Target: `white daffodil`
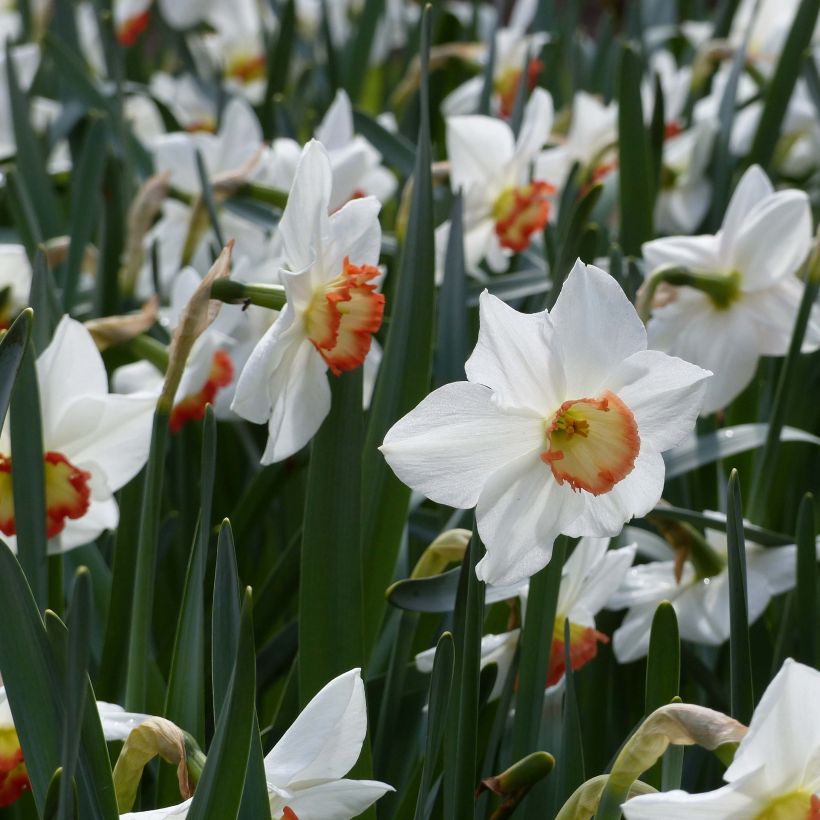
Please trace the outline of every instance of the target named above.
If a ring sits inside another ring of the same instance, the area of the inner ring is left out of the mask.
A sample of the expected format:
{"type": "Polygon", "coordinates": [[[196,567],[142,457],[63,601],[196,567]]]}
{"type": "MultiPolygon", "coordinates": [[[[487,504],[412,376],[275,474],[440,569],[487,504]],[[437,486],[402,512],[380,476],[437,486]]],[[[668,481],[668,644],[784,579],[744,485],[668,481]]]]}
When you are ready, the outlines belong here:
{"type": "MultiPolygon", "coordinates": [[[[507,269],[510,256],[529,247],[531,240],[547,225],[550,209],[549,197],[555,188],[530,174],[534,156],[546,141],[552,127],[553,111],[551,96],[542,89],[535,89],[528,102],[517,140],[510,126],[502,120],[477,115],[452,117],[447,119],[447,145],[452,190],[463,191],[465,260],[468,271],[477,274],[479,263],[485,259],[492,270],[499,272],[507,269]]],[[[449,234],[449,222],[444,222],[436,231],[437,256],[442,261],[449,234]]]]}
{"type": "Polygon", "coordinates": [[[623,804],[622,811],[627,820],[701,820],[706,817],[728,820],[812,820],[820,815],[820,672],[788,658],[764,693],[753,714],[748,732],[740,742],[732,762],[723,775],[727,785],[717,790],[700,794],[691,794],[678,790],[638,796],[623,804]]]}
{"type": "Polygon", "coordinates": [[[27,305],[30,291],[32,274],[31,265],[24,246],[17,244],[0,244],[0,329],[7,329],[17,312],[27,305]]]}
{"type": "Polygon", "coordinates": [[[487,583],[504,584],[528,577],[548,563],[556,535],[615,536],[629,518],[649,512],[659,500],[665,479],[661,452],[674,446],[691,430],[700,407],[708,372],[687,362],[646,349],[646,330],[618,284],[601,270],[578,262],[570,273],[552,312],[522,315],[485,291],[481,296],[479,341],[465,367],[468,380],[440,387],[389,430],[381,450],[400,480],[437,502],[462,509],[476,506],[477,528],[488,551],[477,567],[477,575],[487,583]]]}
{"type": "MultiPolygon", "coordinates": [[[[699,573],[690,561],[680,565],[668,547],[669,559],[636,565],[629,570],[620,589],[612,596],[607,605],[611,609],[630,608],[613,638],[613,650],[619,662],[626,663],[644,656],[648,649],[651,624],[657,606],[664,600],[670,601],[675,609],[681,639],[717,647],[728,640],[730,631],[728,562],[726,535],[719,531],[706,529],[706,538],[717,559],[713,574],[699,573]]],[[[748,619],[751,624],[763,614],[772,597],[792,589],[796,583],[796,545],[766,548],[754,543],[746,542],[746,567],[748,595],[748,619]]]]}
{"type": "MultiPolygon", "coordinates": [[[[31,790],[27,770],[4,685],[0,685],[0,808],[16,802],[24,791],[31,790]]],[[[108,742],[125,740],[131,730],[148,718],[148,715],[125,712],[119,705],[98,701],[97,705],[100,716],[104,737],[108,742]]]]}
{"type": "Polygon", "coordinates": [[[153,97],[167,107],[182,128],[189,132],[200,131],[215,132],[217,127],[216,103],[206,94],[197,78],[190,74],[174,76],[164,72],[155,72],[150,79],[150,91],[153,97]]]}
{"type": "MultiPolygon", "coordinates": [[[[367,718],[364,687],[359,669],[354,669],[330,681],[310,702],[266,757],[264,762],[271,812],[274,820],[352,820],[387,792],[393,790],[391,786],[377,781],[345,779],[344,775],[352,768],[360,754],[367,730],[367,718]]],[[[122,818],[141,818],[145,820],[186,817],[191,800],[178,806],[144,812],[125,814],[122,818]]]]}
{"type": "MultiPolygon", "coordinates": [[[[716,374],[708,384],[703,410],[707,414],[724,407],[752,381],[760,355],[783,356],[787,350],[804,285],[794,276],[809,253],[812,239],[812,221],[809,200],[804,191],[790,190],[776,192],[763,171],[754,165],[743,176],[732,197],[720,230],[716,235],[667,237],[643,244],[650,295],[656,281],[663,281],[663,267],[672,266],[694,275],[696,287],[674,287],[665,283],[655,292],[655,306],[648,325],[649,345],[710,369],[716,374]]],[[[820,313],[814,310],[802,349],[807,352],[820,346],[820,313]]]]}
{"type": "Polygon", "coordinates": [[[316,432],[330,409],[330,388],[326,374],[328,368],[336,375],[361,365],[371,346],[372,334],[380,328],[385,298],[376,291],[381,234],[378,218],[380,203],[373,197],[354,199],[331,215],[327,215],[332,185],[332,171],[326,150],[314,139],[305,147],[279,227],[283,250],[283,264],[280,273],[288,303],[252,353],[239,378],[232,408],[238,415],[257,423],[269,422],[269,439],[261,461],[265,464],[281,460],[301,449],[316,432]]]}
{"type": "MultiPolygon", "coordinates": [[[[80,546],[96,539],[103,531],[117,527],[119,512],[113,494],[137,474],[147,460],[156,395],[152,393],[140,393],[126,396],[108,393],[108,383],[104,364],[89,332],[78,322],[64,316],[56,329],[51,343],[37,359],[36,368],[41,405],[47,526],[50,550],[57,552],[80,546]]],[[[15,502],[12,491],[13,454],[11,450],[10,425],[8,418],[0,434],[0,532],[12,549],[16,548],[15,502]]]]}
{"type": "MultiPolygon", "coordinates": [[[[635,545],[608,551],[609,538],[582,538],[563,567],[552,638],[552,646],[546,682],[548,688],[557,685],[563,680],[565,668],[564,630],[566,620],[570,622],[570,654],[572,669],[577,670],[596,657],[598,642],[608,643],[609,637],[595,629],[595,616],[604,606],[621,583],[634,558],[635,545]]],[[[485,635],[481,641],[481,669],[494,662],[498,667],[496,680],[489,699],[500,697],[518,642],[521,630],[515,629],[504,633],[485,635]]],[[[432,671],[435,652],[435,647],[416,655],[416,665],[419,671],[427,673],[432,671]]],[[[487,604],[510,596],[509,590],[499,591],[498,587],[488,587],[486,594],[487,604]]],[[[525,621],[528,596],[528,584],[523,584],[517,593],[521,601],[521,618],[525,621]]]]}

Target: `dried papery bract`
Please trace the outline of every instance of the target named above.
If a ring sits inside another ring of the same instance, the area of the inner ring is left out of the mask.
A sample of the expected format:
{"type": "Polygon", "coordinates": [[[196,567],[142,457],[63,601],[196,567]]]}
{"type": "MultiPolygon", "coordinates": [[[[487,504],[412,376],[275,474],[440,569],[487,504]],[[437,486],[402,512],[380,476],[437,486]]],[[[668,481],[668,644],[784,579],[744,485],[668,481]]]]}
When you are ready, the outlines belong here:
{"type": "MultiPolygon", "coordinates": [[[[609,779],[609,775],[599,775],[585,782],[579,786],[556,815],[556,820],[591,820],[595,815],[603,792],[609,779]]],[[[628,797],[633,797],[657,792],[655,788],[641,781],[635,781],[629,788],[628,797]]]]}
{"type": "Polygon", "coordinates": [[[231,269],[231,255],[234,243],[232,239],[227,244],[192,296],[182,313],[169,348],[169,363],[162,392],[158,401],[158,409],[170,413],[188,357],[197,339],[215,319],[222,303],[211,298],[211,286],[216,281],[227,277],[231,269]]]}
{"type": "Polygon", "coordinates": [[[84,323],[86,328],[91,334],[98,349],[102,352],[110,347],[125,343],[146,332],[154,325],[157,320],[159,312],[159,299],[155,294],[145,302],[139,311],[123,315],[109,316],[92,319],[84,323]]]}

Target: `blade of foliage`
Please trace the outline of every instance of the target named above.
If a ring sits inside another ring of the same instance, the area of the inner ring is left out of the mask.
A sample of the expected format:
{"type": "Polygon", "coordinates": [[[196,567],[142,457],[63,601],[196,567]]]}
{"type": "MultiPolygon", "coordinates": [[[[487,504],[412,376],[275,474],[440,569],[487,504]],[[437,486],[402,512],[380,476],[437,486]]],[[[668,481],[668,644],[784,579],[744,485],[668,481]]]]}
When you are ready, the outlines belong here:
{"type": "MultiPolygon", "coordinates": [[[[727,532],[728,528],[727,518],[720,513],[708,512],[701,513],[672,506],[659,506],[649,514],[653,517],[684,521],[700,528],[711,528],[723,532],[727,532]]],[[[741,521],[741,530],[745,538],[755,543],[767,546],[780,546],[795,543],[792,536],[771,531],[754,525],[746,524],[741,521]]]]}
{"type": "Polygon", "coordinates": [[[814,506],[814,497],[808,492],[802,499],[799,510],[796,531],[797,553],[797,594],[798,622],[800,626],[798,633],[798,649],[800,661],[813,667],[817,667],[818,648],[817,560],[816,529],[814,506]]]}
{"type": "Polygon", "coordinates": [[[393,606],[410,611],[434,613],[441,612],[450,612],[454,609],[459,582],[460,570],[456,568],[428,578],[406,579],[395,582],[387,591],[387,599],[393,606]]]}
{"type": "Polygon", "coordinates": [[[200,780],[187,816],[191,820],[205,820],[209,818],[236,818],[241,803],[254,726],[255,704],[255,658],[253,634],[251,592],[249,588],[244,592],[235,665],[225,698],[225,703],[216,725],[215,733],[200,780]]]}
{"type": "Polygon", "coordinates": [[[420,106],[421,118],[409,220],[394,293],[394,303],[399,309],[391,308],[390,323],[381,368],[382,377],[377,381],[371,407],[362,468],[364,574],[365,648],[372,647],[384,609],[384,591],[390,582],[402,533],[410,491],[394,476],[377,450],[390,426],[424,398],[428,392],[431,366],[435,295],[434,274],[435,267],[432,210],[431,154],[429,130],[429,106],[427,86],[430,38],[430,11],[428,6],[422,20],[420,106]]]}
{"type": "Polygon", "coordinates": [[[299,599],[299,649],[298,662],[300,701],[303,706],[330,680],[349,669],[363,666],[363,642],[361,512],[360,468],[363,436],[362,372],[359,368],[332,379],[331,388],[331,410],[314,439],[311,450],[302,541],[299,599]]]}
{"type": "Polygon", "coordinates": [[[746,577],[746,556],[739,480],[737,471],[733,470],[728,485],[727,543],[728,561],[730,618],[730,671],[731,715],[747,725],[754,709],[748,615],[748,597],[746,577]]]}
{"type": "Polygon", "coordinates": [[[353,34],[350,38],[346,48],[345,61],[344,84],[352,101],[359,101],[370,64],[370,58],[377,26],[383,16],[385,5],[385,0],[365,0],[357,19],[353,34]]]}
{"type": "Polygon", "coordinates": [[[414,818],[418,820],[426,820],[427,815],[425,809],[428,804],[436,765],[445,731],[454,670],[455,652],[452,633],[446,632],[440,636],[436,649],[429,688],[426,741],[422,772],[414,818]]]}
{"type": "Polygon", "coordinates": [[[390,132],[374,118],[365,112],[354,110],[353,115],[355,131],[364,137],[378,150],[386,164],[405,177],[411,176],[414,172],[416,151],[412,143],[399,133],[390,132]]]}
{"type": "Polygon", "coordinates": [[[583,750],[579,708],[572,667],[570,621],[567,617],[564,622],[565,688],[560,750],[558,755],[556,777],[557,781],[555,809],[557,810],[585,780],[583,750]]]}
{"type": "Polygon", "coordinates": [[[22,363],[32,330],[32,313],[31,309],[26,309],[15,320],[7,332],[0,337],[0,426],[2,426],[9,408],[16,378],[22,363]]]}
{"type": "Polygon", "coordinates": [[[642,74],[640,58],[634,46],[626,44],[622,47],[619,71],[618,145],[619,161],[619,199],[621,218],[621,230],[620,243],[626,254],[640,255],[641,244],[652,238],[652,193],[649,144],[643,116],[641,100],[641,86],[642,74]]]}
{"type": "Polygon", "coordinates": [[[32,338],[35,354],[39,355],[48,345],[62,315],[62,311],[57,298],[55,285],[43,248],[37,248],[32,266],[32,278],[29,296],[29,305],[33,309],[36,319],[32,324],[32,338]]]}
{"type": "Polygon", "coordinates": [[[800,73],[804,54],[810,45],[820,8],[820,0],[801,0],[782,50],[773,76],[766,90],[763,109],[748,158],[749,165],[756,163],[765,167],[769,165],[773,157],[786,111],[800,73]]]}
{"type": "Polygon", "coordinates": [[[279,16],[276,38],[272,40],[268,55],[267,66],[267,86],[262,109],[261,124],[267,136],[274,125],[273,108],[273,100],[275,96],[282,93],[285,89],[294,41],[294,33],[296,20],[295,5],[295,0],[286,0],[278,6],[279,16]]]}

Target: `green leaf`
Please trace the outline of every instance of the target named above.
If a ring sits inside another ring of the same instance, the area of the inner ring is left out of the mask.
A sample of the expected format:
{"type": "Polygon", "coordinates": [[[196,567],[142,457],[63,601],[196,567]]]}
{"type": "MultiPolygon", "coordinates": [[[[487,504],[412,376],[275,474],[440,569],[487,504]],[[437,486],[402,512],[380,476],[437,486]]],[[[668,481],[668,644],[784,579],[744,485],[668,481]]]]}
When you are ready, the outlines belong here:
{"type": "Polygon", "coordinates": [[[730,621],[730,672],[731,716],[744,723],[749,724],[754,707],[748,616],[748,597],[746,575],[746,557],[739,478],[736,470],[732,470],[728,484],[727,515],[727,539],[730,621]]]}
{"type": "Polygon", "coordinates": [[[70,241],[63,281],[63,312],[70,313],[75,304],[83,260],[88,246],[93,240],[98,227],[101,198],[101,189],[107,146],[107,125],[105,117],[93,114],[77,161],[71,175],[71,188],[70,241]]]}
{"type": "Polygon", "coordinates": [[[556,775],[557,783],[554,808],[558,810],[585,779],[583,750],[579,708],[572,669],[570,621],[567,617],[564,621],[565,686],[560,750],[557,760],[556,775]]]}
{"type": "Polygon", "coordinates": [[[386,595],[391,605],[408,611],[434,613],[453,612],[459,583],[460,569],[455,568],[437,575],[425,578],[411,579],[405,579],[396,582],[388,588],[386,595]]]}
{"type": "Polygon", "coordinates": [[[365,0],[357,19],[352,30],[353,34],[349,37],[345,54],[345,86],[352,101],[358,101],[361,95],[366,75],[370,65],[370,56],[372,52],[374,38],[379,22],[383,19],[385,7],[385,0],[365,0]]]}
{"type": "Polygon", "coordinates": [[[217,719],[221,713],[235,661],[240,623],[239,584],[231,522],[225,519],[220,528],[218,538],[212,612],[212,666],[213,712],[217,719]]]}
{"type": "Polygon", "coordinates": [[[138,538],[136,570],[134,580],[130,630],[128,637],[128,655],[126,689],[126,708],[131,711],[145,710],[147,703],[147,670],[149,661],[156,566],[166,444],[168,429],[168,413],[157,408],[154,415],[151,442],[145,476],[138,538]]]}
{"type": "Polygon", "coordinates": [[[641,99],[641,89],[642,73],[640,57],[634,46],[626,44],[622,47],[619,74],[618,141],[619,167],[619,196],[621,227],[620,242],[625,254],[640,256],[642,243],[653,237],[652,215],[652,184],[649,143],[644,121],[641,99]]]}
{"type": "Polygon", "coordinates": [[[374,118],[365,112],[354,110],[353,115],[354,125],[356,132],[362,135],[378,150],[386,164],[396,170],[402,177],[408,177],[413,174],[416,160],[415,146],[401,134],[390,132],[374,118]]]}
{"type": "Polygon", "coordinates": [[[414,818],[418,820],[425,820],[428,816],[428,808],[432,789],[433,777],[446,726],[454,669],[454,645],[452,633],[444,632],[439,639],[434,658],[429,690],[426,740],[422,772],[414,818]]]}
{"type": "MultiPolygon", "coordinates": [[[[24,352],[12,394],[10,409],[13,496],[15,500],[15,522],[19,559],[39,607],[45,609],[47,598],[47,541],[44,461],[40,399],[33,345],[30,338],[24,352]]],[[[56,766],[48,772],[50,778],[56,766]]]]}
{"type": "Polygon", "coordinates": [[[34,257],[32,268],[32,278],[29,296],[29,305],[33,309],[35,318],[32,324],[32,337],[35,355],[41,354],[51,341],[54,332],[63,314],[61,307],[56,294],[56,288],[43,247],[38,247],[34,257]]]}
{"type": "MultiPolygon", "coordinates": [[[[770,433],[770,425],[766,423],[747,423],[722,428],[712,433],[700,436],[691,436],[675,449],[664,453],[667,480],[679,476],[703,466],[739,453],[758,448],[766,441],[770,433]]],[[[786,426],[780,428],[779,442],[801,442],[820,445],[820,438],[797,428],[786,426]]]]}
{"type": "Polygon", "coordinates": [[[455,658],[453,684],[450,707],[448,711],[444,748],[444,817],[468,818],[473,816],[474,792],[476,785],[480,674],[480,657],[485,585],[476,578],[475,568],[484,551],[483,544],[475,531],[462,565],[454,621],[455,658]]]}
{"type": "Polygon", "coordinates": [[[436,386],[465,379],[464,366],[468,355],[467,344],[466,279],[463,230],[463,196],[459,191],[453,198],[450,214],[450,228],[444,264],[444,277],[439,296],[437,337],[434,372],[436,386]]]}
{"type": "Polygon", "coordinates": [[[236,818],[241,804],[250,750],[253,740],[255,708],[255,658],[253,632],[251,589],[245,591],[241,612],[239,637],[235,664],[225,699],[225,703],[217,722],[213,741],[208,751],[207,760],[187,816],[191,820],[207,820],[211,818],[236,818]]]}
{"type": "Polygon", "coordinates": [[[527,605],[526,618],[521,632],[518,674],[519,683],[516,695],[511,757],[516,760],[538,750],[544,695],[553,643],[552,639],[555,622],[560,581],[566,553],[567,539],[560,535],[554,543],[552,556],[548,564],[531,578],[527,605]]]}
{"type": "MultiPolygon", "coordinates": [[[[709,511],[701,513],[672,506],[659,506],[650,513],[650,517],[665,518],[688,522],[700,528],[711,528],[723,532],[727,532],[728,524],[726,516],[719,513],[709,511]]],[[[753,542],[765,546],[781,546],[794,543],[793,536],[775,532],[751,524],[742,524],[742,530],[744,537],[753,542]]]]}
{"type": "Polygon", "coordinates": [[[363,433],[362,386],[362,368],[331,378],[331,408],[312,444],[303,528],[299,598],[299,647],[298,664],[300,703],[304,706],[330,680],[352,668],[363,666],[364,621],[362,603],[361,488],[360,483],[363,433]]]}
{"type": "Polygon", "coordinates": [[[649,714],[661,706],[668,704],[678,694],[680,674],[680,643],[677,619],[674,608],[670,602],[664,601],[658,605],[653,618],[647,657],[645,714],[649,714]]]}
{"type": "Polygon", "coordinates": [[[435,264],[429,120],[428,75],[430,39],[430,6],[423,13],[421,44],[420,125],[409,220],[396,283],[383,359],[371,406],[362,466],[364,577],[365,650],[372,648],[384,611],[384,591],[392,578],[411,492],[394,475],[377,449],[389,428],[424,398],[429,390],[435,307],[435,264]]]}
{"type": "Polygon", "coordinates": [[[809,49],[820,8],[820,0],[802,0],[795,15],[787,38],[783,46],[775,72],[766,90],[763,109],[748,159],[749,164],[756,163],[766,167],[771,163],[775,150],[786,111],[800,73],[804,53],[809,49]]]}
{"type": "Polygon", "coordinates": [[[287,82],[293,45],[296,39],[294,35],[296,18],[295,9],[295,0],[285,0],[279,7],[279,26],[275,39],[271,37],[267,63],[267,85],[260,120],[266,137],[273,136],[274,124],[273,103],[274,97],[284,91],[287,82]]]}
{"type": "Polygon", "coordinates": [[[814,509],[814,497],[808,492],[802,499],[799,510],[796,529],[797,553],[797,603],[799,628],[798,633],[798,660],[816,669],[818,656],[817,552],[816,539],[816,527],[814,509]]]}
{"type": "Polygon", "coordinates": [[[32,330],[32,313],[31,309],[25,309],[15,320],[7,332],[0,337],[0,426],[2,426],[9,408],[12,396],[12,391],[17,375],[22,363],[32,330]]]}

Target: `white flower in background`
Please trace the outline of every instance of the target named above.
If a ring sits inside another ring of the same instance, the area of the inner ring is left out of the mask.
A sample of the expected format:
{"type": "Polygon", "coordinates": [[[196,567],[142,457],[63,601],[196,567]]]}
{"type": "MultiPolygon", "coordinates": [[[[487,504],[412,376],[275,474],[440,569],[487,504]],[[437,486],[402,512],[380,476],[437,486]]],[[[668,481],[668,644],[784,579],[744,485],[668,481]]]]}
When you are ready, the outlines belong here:
{"type": "MultiPolygon", "coordinates": [[[[545,687],[555,686],[563,680],[565,669],[564,629],[566,620],[570,622],[570,657],[573,670],[578,670],[596,657],[598,642],[608,643],[609,637],[595,629],[595,617],[621,583],[634,558],[635,545],[608,551],[609,539],[582,538],[563,567],[552,638],[552,647],[545,687]]],[[[520,629],[515,629],[508,632],[483,636],[481,642],[481,669],[494,662],[498,667],[496,681],[489,697],[491,700],[500,696],[518,644],[520,629]]],[[[420,672],[432,672],[435,647],[416,655],[416,665],[420,672]]],[[[486,596],[487,604],[510,597],[510,590],[488,586],[486,596]]],[[[526,621],[526,608],[529,584],[523,584],[517,592],[521,602],[522,621],[526,621]]]]}
{"type": "Polygon", "coordinates": [[[691,429],[700,407],[708,371],[646,348],[646,332],[634,309],[616,282],[601,270],[578,262],[570,273],[551,313],[521,314],[486,292],[481,295],[479,341],[465,367],[469,381],[449,384],[435,391],[389,430],[381,450],[400,480],[434,501],[458,508],[476,507],[477,528],[488,551],[477,567],[478,578],[493,584],[508,584],[532,575],[549,561],[556,535],[613,537],[631,517],[645,515],[659,500],[665,480],[661,452],[675,446],[691,429]]]}
{"type": "MultiPolygon", "coordinates": [[[[674,287],[664,284],[659,291],[648,327],[649,345],[712,370],[716,376],[708,383],[703,412],[708,414],[726,406],[752,381],[760,355],[781,356],[786,353],[804,286],[795,276],[809,252],[812,240],[812,220],[808,196],[799,190],[776,191],[760,167],[752,166],[744,175],[734,193],[717,235],[667,237],[645,243],[642,249],[648,277],[666,265],[681,266],[696,274],[707,274],[711,293],[690,287],[674,287]]],[[[820,313],[814,310],[802,349],[807,352],[820,346],[820,313]]]]}
{"type": "MultiPolygon", "coordinates": [[[[395,193],[397,182],[393,174],[383,166],[381,154],[363,137],[354,133],[353,111],[349,96],[340,89],[313,136],[327,149],[332,170],[333,180],[329,208],[331,213],[353,198],[372,195],[384,203],[395,193]]],[[[292,184],[302,149],[296,141],[288,138],[277,138],[261,162],[257,176],[259,182],[280,190],[288,190],[292,184]]]]}
{"type": "Polygon", "coordinates": [[[283,249],[283,266],[280,274],[288,303],[252,353],[239,378],[232,408],[238,415],[257,423],[269,422],[269,439],[261,461],[265,464],[281,460],[300,450],[315,434],[330,409],[330,389],[326,373],[328,368],[336,375],[361,365],[371,346],[372,335],[380,327],[385,299],[373,282],[381,275],[377,267],[382,232],[378,221],[379,201],[372,197],[354,199],[333,214],[327,215],[332,183],[331,165],[325,150],[315,139],[305,147],[279,228],[283,249]]]}
{"type": "Polygon", "coordinates": [[[153,97],[167,107],[182,128],[189,132],[198,131],[215,132],[217,127],[217,115],[215,102],[206,94],[197,78],[191,74],[173,76],[164,72],[156,72],[151,76],[150,90],[153,97]]]}
{"type": "MultiPolygon", "coordinates": [[[[391,786],[377,781],[345,779],[344,775],[352,768],[360,754],[367,730],[367,717],[364,688],[359,669],[354,669],[333,679],[313,698],[265,758],[264,764],[272,817],[282,820],[352,820],[387,792],[393,790],[391,786]]],[[[122,818],[141,818],[145,820],[186,817],[191,800],[178,806],[150,811],[125,814],[122,818]]]]}
{"type": "MultiPolygon", "coordinates": [[[[537,58],[550,36],[542,32],[526,34],[535,13],[537,4],[531,0],[523,0],[514,5],[508,26],[497,31],[495,35],[495,49],[493,69],[493,110],[506,120],[512,116],[522,77],[525,59],[527,59],[527,86],[529,91],[533,91],[544,64],[537,58]]],[[[478,109],[484,85],[483,73],[466,81],[451,92],[442,102],[442,112],[446,117],[474,114],[478,109]]],[[[485,65],[489,57],[490,47],[483,41],[476,56],[480,65],[485,65]]],[[[475,13],[474,7],[469,10],[469,14],[475,13]]]]}
{"type": "MultiPolygon", "coordinates": [[[[665,600],[670,601],[676,612],[681,639],[717,647],[729,639],[730,625],[726,536],[723,532],[707,529],[705,535],[721,566],[719,572],[708,577],[700,577],[691,561],[679,565],[671,549],[667,547],[668,559],[633,566],[626,575],[622,586],[610,599],[606,606],[612,609],[630,608],[613,637],[613,649],[618,662],[625,663],[644,657],[648,649],[651,624],[658,604],[665,600]]],[[[772,597],[792,589],[796,583],[796,546],[766,547],[746,542],[746,568],[748,592],[748,619],[751,624],[763,614],[772,597]]]]}
{"type": "Polygon", "coordinates": [[[535,159],[534,174],[536,178],[545,180],[557,189],[563,187],[574,164],[579,163],[581,171],[580,180],[589,185],[606,180],[617,167],[617,106],[614,102],[604,105],[596,97],[580,90],[573,99],[570,127],[566,137],[559,144],[540,153],[535,159]]]}
{"type": "MultiPolygon", "coordinates": [[[[465,260],[468,272],[478,273],[478,265],[483,259],[496,273],[507,269],[511,255],[526,249],[548,221],[553,186],[531,175],[532,160],[547,138],[552,127],[553,111],[551,96],[543,89],[535,89],[527,104],[517,140],[510,126],[505,121],[478,115],[451,117],[447,119],[447,146],[452,190],[463,191],[465,260]]],[[[450,222],[444,222],[436,231],[437,254],[441,263],[449,234],[450,222]]]]}
{"type": "MultiPolygon", "coordinates": [[[[42,417],[47,528],[50,551],[59,552],[91,542],[104,531],[117,526],[120,514],[113,494],[135,476],[147,461],[156,396],[152,393],[125,395],[109,394],[105,367],[89,332],[78,322],[64,316],[56,330],[51,343],[38,358],[36,365],[42,417]]],[[[12,549],[16,549],[15,503],[12,492],[13,455],[8,418],[0,434],[0,533],[12,549]]]]}
{"type": "Polygon", "coordinates": [[[8,328],[18,312],[28,304],[32,275],[31,265],[24,246],[17,244],[0,244],[0,330],[8,328]]]}
{"type": "Polygon", "coordinates": [[[766,689],[752,716],[748,732],[740,742],[732,762],[723,775],[727,785],[717,790],[700,794],[691,794],[678,790],[638,796],[623,804],[622,811],[627,820],[701,820],[706,817],[724,820],[812,820],[820,815],[820,672],[787,658],[781,669],[766,689]]]}

